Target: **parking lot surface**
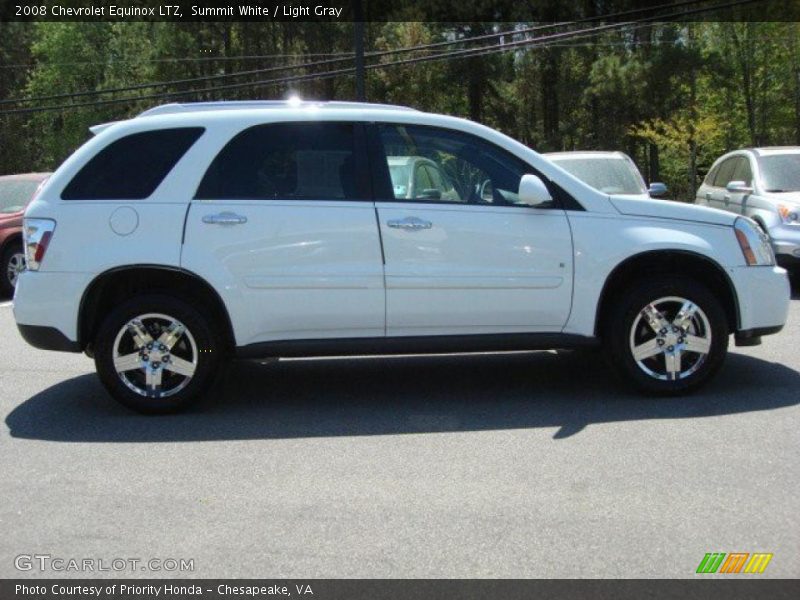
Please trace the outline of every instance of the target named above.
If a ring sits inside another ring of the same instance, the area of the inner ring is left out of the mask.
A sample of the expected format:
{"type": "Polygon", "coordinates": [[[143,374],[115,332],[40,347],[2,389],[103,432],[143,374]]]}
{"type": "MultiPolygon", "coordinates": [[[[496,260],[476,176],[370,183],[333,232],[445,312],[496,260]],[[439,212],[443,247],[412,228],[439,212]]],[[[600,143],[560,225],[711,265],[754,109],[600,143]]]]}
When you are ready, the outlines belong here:
{"type": "MultiPolygon", "coordinates": [[[[693,397],[647,399],[624,390],[608,373],[599,354],[588,352],[545,352],[459,356],[305,360],[236,363],[228,369],[208,399],[188,414],[146,418],[126,411],[106,396],[86,356],[41,352],[26,345],[16,331],[9,302],[0,304],[0,567],[0,578],[42,576],[42,572],[15,569],[18,555],[45,554],[66,559],[193,559],[194,572],[121,571],[120,576],[250,577],[692,577],[706,552],[768,552],[774,555],[762,577],[800,577],[800,293],[795,292],[787,327],[757,348],[734,348],[716,381],[693,397]]],[[[45,576],[112,576],[116,573],[49,572],[45,576]]]]}

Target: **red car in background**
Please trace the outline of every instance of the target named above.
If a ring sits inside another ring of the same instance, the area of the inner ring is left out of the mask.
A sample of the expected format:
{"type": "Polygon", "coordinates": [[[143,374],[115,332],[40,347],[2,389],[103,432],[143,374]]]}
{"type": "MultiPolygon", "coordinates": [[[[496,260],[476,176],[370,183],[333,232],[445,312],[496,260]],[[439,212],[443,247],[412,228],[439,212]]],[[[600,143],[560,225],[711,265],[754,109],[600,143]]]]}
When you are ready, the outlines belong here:
{"type": "Polygon", "coordinates": [[[24,252],[22,240],[22,226],[24,210],[39,188],[51,173],[29,173],[16,175],[0,176],[0,296],[7,297],[12,295],[18,274],[24,267],[24,252]]]}

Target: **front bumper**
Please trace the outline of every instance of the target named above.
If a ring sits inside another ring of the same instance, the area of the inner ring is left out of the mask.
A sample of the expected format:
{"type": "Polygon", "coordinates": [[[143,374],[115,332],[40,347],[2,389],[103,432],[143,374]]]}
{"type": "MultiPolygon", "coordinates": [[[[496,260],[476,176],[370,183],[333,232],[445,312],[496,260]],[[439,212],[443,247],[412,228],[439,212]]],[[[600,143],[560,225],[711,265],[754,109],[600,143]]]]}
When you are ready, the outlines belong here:
{"type": "Polygon", "coordinates": [[[800,226],[794,225],[777,225],[769,229],[769,233],[771,244],[776,255],[779,259],[788,258],[800,260],[800,226]]]}
{"type": "Polygon", "coordinates": [[[768,267],[742,267],[733,267],[728,270],[736,291],[739,313],[737,332],[737,342],[743,341],[778,332],[785,325],[788,315],[791,295],[789,279],[786,270],[778,266],[768,267]]]}

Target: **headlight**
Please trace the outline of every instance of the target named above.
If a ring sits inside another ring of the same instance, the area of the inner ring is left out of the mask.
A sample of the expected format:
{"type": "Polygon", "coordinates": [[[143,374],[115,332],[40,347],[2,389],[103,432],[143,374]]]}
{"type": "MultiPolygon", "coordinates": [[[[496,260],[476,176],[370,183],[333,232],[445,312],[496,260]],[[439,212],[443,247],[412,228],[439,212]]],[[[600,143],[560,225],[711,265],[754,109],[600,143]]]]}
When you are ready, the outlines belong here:
{"type": "Polygon", "coordinates": [[[778,204],[778,211],[784,225],[800,225],[800,210],[795,206],[782,204],[778,204]]]}
{"type": "Polygon", "coordinates": [[[735,235],[742,251],[747,264],[750,266],[770,266],[775,264],[775,257],[767,236],[758,226],[755,222],[748,218],[744,217],[738,217],[734,224],[735,235]]]}

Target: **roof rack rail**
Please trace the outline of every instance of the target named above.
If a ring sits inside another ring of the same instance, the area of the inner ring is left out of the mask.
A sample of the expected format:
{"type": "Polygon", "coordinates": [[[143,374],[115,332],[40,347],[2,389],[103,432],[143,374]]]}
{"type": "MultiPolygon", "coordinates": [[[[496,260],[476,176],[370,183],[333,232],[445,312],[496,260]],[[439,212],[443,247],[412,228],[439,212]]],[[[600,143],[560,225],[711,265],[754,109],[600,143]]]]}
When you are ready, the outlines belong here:
{"type": "Polygon", "coordinates": [[[377,108],[386,110],[413,111],[417,109],[397,105],[343,101],[309,101],[287,100],[266,100],[262,101],[216,101],[202,102],[170,103],[157,106],[140,113],[137,117],[141,117],[189,112],[228,110],[246,110],[257,109],[307,107],[332,108],[377,108]]]}

